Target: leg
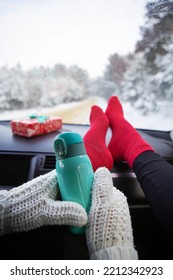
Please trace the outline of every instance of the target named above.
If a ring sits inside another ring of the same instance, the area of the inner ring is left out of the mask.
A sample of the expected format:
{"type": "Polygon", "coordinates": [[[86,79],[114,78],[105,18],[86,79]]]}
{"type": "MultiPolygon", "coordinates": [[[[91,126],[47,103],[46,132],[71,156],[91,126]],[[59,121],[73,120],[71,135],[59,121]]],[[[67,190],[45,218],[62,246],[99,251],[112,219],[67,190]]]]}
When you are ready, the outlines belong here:
{"type": "Polygon", "coordinates": [[[133,169],[147,198],[158,221],[161,225],[164,231],[169,234],[173,234],[173,166],[160,157],[159,155],[151,151],[149,151],[141,154],[136,158],[133,164],[133,169]]]}
{"type": "Polygon", "coordinates": [[[106,145],[105,139],[109,124],[109,121],[107,117],[103,112],[101,108],[97,106],[93,106],[91,111],[90,118],[90,128],[86,134],[83,139],[85,145],[86,151],[90,159],[93,166],[95,172],[97,168],[102,167],[106,167],[110,170],[113,166],[113,159],[111,154],[106,145]]]}
{"type": "Polygon", "coordinates": [[[155,215],[162,227],[167,233],[173,233],[173,167],[169,164],[157,154],[154,152],[152,147],[145,141],[142,138],[136,130],[124,119],[122,107],[117,97],[112,97],[109,101],[106,113],[109,119],[112,130],[112,138],[109,145],[109,150],[110,150],[114,160],[117,161],[125,160],[134,171],[152,208],[155,215]]]}
{"type": "Polygon", "coordinates": [[[128,162],[129,166],[132,167],[133,162],[136,157],[144,151],[153,150],[153,148],[146,142],[145,142],[139,134],[124,117],[122,107],[117,97],[115,96],[114,96],[110,98],[106,111],[106,114],[108,117],[112,131],[112,138],[108,147],[113,157],[114,161],[120,161],[124,160],[128,162]]]}

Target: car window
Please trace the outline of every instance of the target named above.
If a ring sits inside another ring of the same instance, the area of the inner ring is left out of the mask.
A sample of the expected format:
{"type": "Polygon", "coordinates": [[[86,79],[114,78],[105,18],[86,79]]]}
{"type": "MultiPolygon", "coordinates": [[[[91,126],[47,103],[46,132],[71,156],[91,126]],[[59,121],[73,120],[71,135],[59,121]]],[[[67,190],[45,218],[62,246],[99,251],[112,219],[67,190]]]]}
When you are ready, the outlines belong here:
{"type": "Polygon", "coordinates": [[[0,51],[0,119],[7,119],[22,118],[32,113],[62,116],[64,123],[88,124],[90,109],[93,104],[97,104],[104,109],[110,96],[117,95],[122,103],[126,117],[135,127],[164,130],[169,130],[173,128],[173,118],[172,114],[173,94],[173,0],[165,0],[149,1],[145,0],[95,0],[91,1],[83,0],[64,0],[60,1],[52,0],[15,0],[0,1],[0,34],[1,38],[0,51]]]}

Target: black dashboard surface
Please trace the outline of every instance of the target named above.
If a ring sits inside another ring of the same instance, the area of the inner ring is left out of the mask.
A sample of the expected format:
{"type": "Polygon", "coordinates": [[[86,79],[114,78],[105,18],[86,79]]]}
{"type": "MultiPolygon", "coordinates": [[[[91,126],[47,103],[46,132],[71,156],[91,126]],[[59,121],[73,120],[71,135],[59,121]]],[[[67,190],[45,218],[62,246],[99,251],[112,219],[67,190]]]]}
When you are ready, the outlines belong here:
{"type": "MultiPolygon", "coordinates": [[[[27,138],[15,135],[13,135],[10,125],[10,121],[2,121],[0,124],[0,152],[7,152],[11,153],[15,152],[22,153],[22,152],[29,153],[54,153],[53,143],[56,135],[63,132],[70,131],[78,133],[83,137],[88,130],[90,125],[63,124],[62,130],[49,133],[33,137],[34,138],[27,138]]],[[[158,153],[164,158],[169,159],[173,159],[173,144],[169,136],[169,132],[165,131],[157,131],[141,129],[137,129],[141,135],[155,150],[158,153]]],[[[107,134],[106,141],[108,143],[110,139],[111,135],[110,129],[107,134]]]]}
{"type": "Polygon", "coordinates": [[[40,135],[30,138],[28,138],[16,135],[13,135],[12,130],[11,132],[10,122],[0,122],[0,151],[19,152],[29,152],[27,153],[34,152],[38,153],[42,152],[49,153],[54,153],[53,143],[56,135],[62,132],[71,131],[79,133],[83,136],[87,130],[88,128],[87,126],[75,125],[63,125],[63,129],[62,130],[40,135]]]}

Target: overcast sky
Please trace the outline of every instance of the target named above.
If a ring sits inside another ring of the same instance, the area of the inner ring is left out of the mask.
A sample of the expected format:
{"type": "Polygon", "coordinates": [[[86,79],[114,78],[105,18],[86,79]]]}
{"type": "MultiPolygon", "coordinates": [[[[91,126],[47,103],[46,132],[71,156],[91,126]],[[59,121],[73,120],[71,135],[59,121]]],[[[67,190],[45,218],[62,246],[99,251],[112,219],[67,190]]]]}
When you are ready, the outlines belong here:
{"type": "Polygon", "coordinates": [[[87,70],[91,77],[95,77],[102,74],[108,61],[108,57],[116,52],[123,54],[133,51],[136,42],[139,37],[139,28],[144,22],[144,17],[146,0],[49,0],[0,0],[0,65],[14,66],[16,63],[20,63],[24,69],[40,65],[51,66],[57,63],[63,63],[67,66],[75,64],[87,70]]]}

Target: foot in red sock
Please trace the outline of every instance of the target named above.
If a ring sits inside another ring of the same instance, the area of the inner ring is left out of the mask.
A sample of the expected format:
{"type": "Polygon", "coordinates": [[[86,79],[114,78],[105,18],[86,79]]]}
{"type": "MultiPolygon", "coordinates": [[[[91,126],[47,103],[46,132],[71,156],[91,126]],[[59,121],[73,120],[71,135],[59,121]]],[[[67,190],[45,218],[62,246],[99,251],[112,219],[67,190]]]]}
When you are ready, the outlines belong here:
{"type": "Polygon", "coordinates": [[[108,147],[113,157],[114,161],[127,161],[127,162],[131,168],[132,166],[134,161],[137,156],[146,151],[153,150],[153,149],[148,143],[144,141],[140,135],[132,126],[129,122],[124,119],[123,110],[121,104],[116,96],[114,96],[109,99],[108,105],[106,110],[106,114],[109,120],[111,129],[112,129],[112,137],[108,147]]]}
{"type": "Polygon", "coordinates": [[[90,128],[89,130],[83,138],[86,150],[87,153],[90,159],[93,166],[94,171],[100,167],[105,167],[109,169],[109,170],[112,169],[113,165],[113,158],[107,146],[106,148],[106,140],[105,142],[106,135],[109,125],[109,121],[107,117],[104,113],[101,108],[95,105],[94,107],[93,105],[91,110],[90,117],[90,128]]]}

